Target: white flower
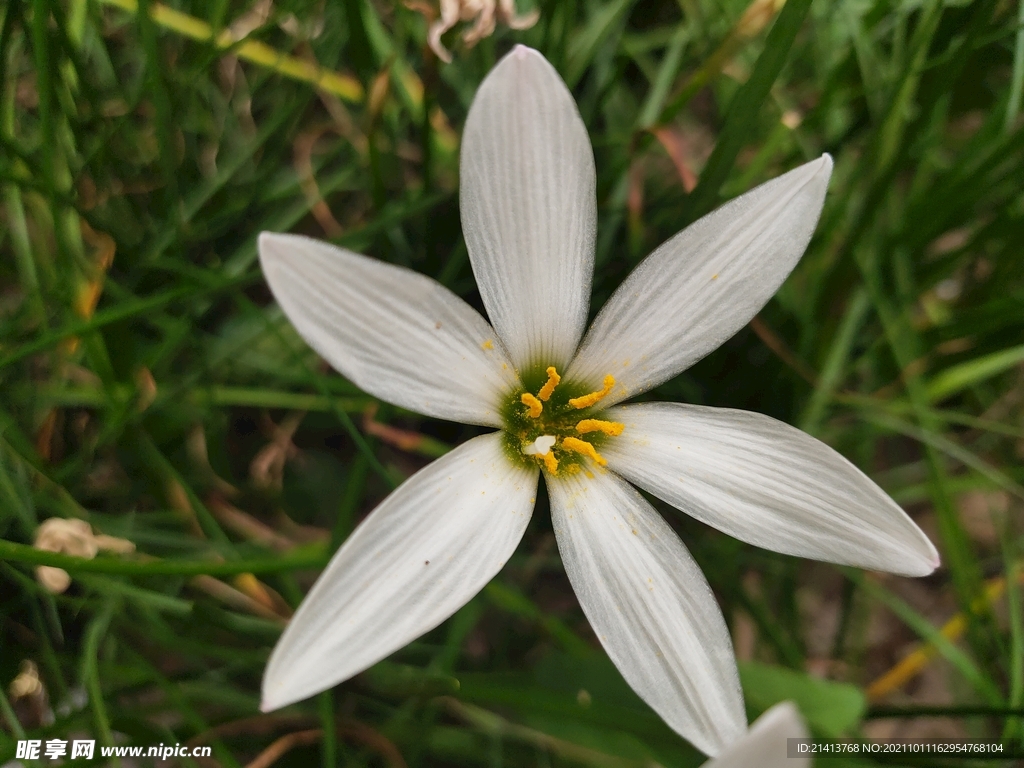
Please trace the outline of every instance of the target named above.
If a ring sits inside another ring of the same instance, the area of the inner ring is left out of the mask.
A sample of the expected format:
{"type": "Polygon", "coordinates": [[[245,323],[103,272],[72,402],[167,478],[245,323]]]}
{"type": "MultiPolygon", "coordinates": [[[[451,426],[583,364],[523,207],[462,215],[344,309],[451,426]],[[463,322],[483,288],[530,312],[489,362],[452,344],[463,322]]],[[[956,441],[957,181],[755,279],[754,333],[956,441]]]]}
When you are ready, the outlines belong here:
{"type": "Polygon", "coordinates": [[[644,261],[612,296],[583,340],[593,266],[596,214],[594,160],[588,137],[569,91],[539,53],[518,45],[481,84],[466,121],[461,153],[461,209],[465,240],[491,326],[462,300],[429,277],[306,238],[264,232],[258,240],[262,267],[276,299],[307,342],[352,382],[385,401],[434,417],[501,429],[473,439],[416,473],[374,510],[338,551],[278,642],[263,679],[263,708],[268,711],[307,697],[361,672],[446,619],[485,586],[513,553],[531,518],[540,473],[545,473],[558,549],[586,617],[624,678],[668,724],[708,754],[716,754],[746,731],[742,696],[728,631],[708,584],[676,533],[626,480],[737,538],[780,552],[908,575],[926,575],[938,565],[937,552],[921,531],[882,490],[834,450],[784,423],[754,413],[675,404],[615,405],[667,380],[709,353],[746,324],[772,296],[803,254],[819,215],[832,165],[826,154],[728,203],[669,240],[644,261]]]}

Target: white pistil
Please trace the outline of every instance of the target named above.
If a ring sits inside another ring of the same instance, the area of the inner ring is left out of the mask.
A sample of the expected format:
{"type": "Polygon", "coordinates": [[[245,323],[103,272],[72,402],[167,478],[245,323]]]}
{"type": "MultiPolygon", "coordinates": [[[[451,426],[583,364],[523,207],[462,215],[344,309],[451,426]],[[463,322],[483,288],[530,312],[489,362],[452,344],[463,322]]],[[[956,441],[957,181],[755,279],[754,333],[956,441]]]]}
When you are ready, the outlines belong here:
{"type": "Polygon", "coordinates": [[[533,455],[543,456],[549,452],[556,442],[557,437],[550,435],[542,435],[534,441],[523,448],[524,455],[535,456],[533,455]]]}

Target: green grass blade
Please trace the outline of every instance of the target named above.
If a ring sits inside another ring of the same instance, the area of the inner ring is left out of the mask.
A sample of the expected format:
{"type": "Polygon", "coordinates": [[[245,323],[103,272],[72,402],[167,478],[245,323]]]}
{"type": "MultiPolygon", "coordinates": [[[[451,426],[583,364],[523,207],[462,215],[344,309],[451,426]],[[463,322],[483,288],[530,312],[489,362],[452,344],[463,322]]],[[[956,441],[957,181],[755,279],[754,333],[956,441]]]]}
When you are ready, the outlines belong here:
{"type": "Polygon", "coordinates": [[[750,77],[733,98],[716,141],[715,147],[702,172],[697,186],[687,199],[683,216],[685,220],[693,221],[711,210],[719,201],[719,191],[731,173],[739,152],[750,138],[763,104],[787,60],[795,40],[810,6],[810,0],[789,0],[780,13],[767,37],[764,48],[755,65],[750,77]]]}

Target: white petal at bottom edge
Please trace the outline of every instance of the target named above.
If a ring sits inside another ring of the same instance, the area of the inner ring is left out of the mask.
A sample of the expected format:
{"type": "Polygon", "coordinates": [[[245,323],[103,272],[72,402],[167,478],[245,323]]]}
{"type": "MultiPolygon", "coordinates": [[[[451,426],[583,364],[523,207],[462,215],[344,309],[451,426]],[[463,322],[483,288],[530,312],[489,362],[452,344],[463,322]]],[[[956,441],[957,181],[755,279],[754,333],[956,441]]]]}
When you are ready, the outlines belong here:
{"type": "Polygon", "coordinates": [[[355,675],[441,623],[471,599],[499,571],[519,543],[531,517],[536,495],[538,471],[513,465],[504,454],[500,432],[474,438],[413,475],[374,510],[339,549],[290,622],[272,654],[263,678],[263,712],[309,697],[355,675]]]}
{"type": "Polygon", "coordinates": [[[675,730],[707,754],[714,755],[744,734],[746,722],[733,649],[723,617],[705,578],[677,535],[636,490],[612,473],[601,471],[588,477],[584,473],[548,479],[554,531],[565,568],[585,614],[609,656],[632,688],[675,730]]]}
{"type": "Polygon", "coordinates": [[[832,448],[792,426],[763,415],[739,410],[666,403],[652,403],[615,407],[608,412],[610,418],[626,425],[623,434],[601,449],[612,470],[666,502],[739,540],[786,554],[911,576],[928,575],[940,562],[934,546],[912,520],[881,488],[832,448]]]}
{"type": "Polygon", "coordinates": [[[788,738],[808,738],[808,732],[794,704],[790,702],[782,702],[767,710],[751,727],[747,734],[724,750],[718,757],[705,763],[701,768],[791,768],[805,768],[811,764],[810,756],[788,757],[788,738]]]}

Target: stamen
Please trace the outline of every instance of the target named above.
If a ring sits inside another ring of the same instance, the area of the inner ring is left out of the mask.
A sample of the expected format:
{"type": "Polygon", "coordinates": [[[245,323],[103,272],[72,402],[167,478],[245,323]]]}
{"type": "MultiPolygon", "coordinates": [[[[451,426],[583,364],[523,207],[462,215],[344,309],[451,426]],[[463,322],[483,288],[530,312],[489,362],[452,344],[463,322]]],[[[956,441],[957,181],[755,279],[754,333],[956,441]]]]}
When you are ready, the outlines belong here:
{"type": "Polygon", "coordinates": [[[616,422],[594,419],[585,419],[576,424],[576,431],[580,434],[584,434],[592,432],[601,432],[610,436],[618,436],[624,431],[624,424],[616,422]]]}
{"type": "Polygon", "coordinates": [[[528,414],[530,418],[536,419],[541,415],[543,408],[543,404],[533,395],[529,393],[523,393],[521,397],[521,402],[529,408],[528,414]]]}
{"type": "Polygon", "coordinates": [[[549,451],[542,456],[547,471],[552,475],[557,475],[558,467],[558,462],[552,451],[549,451]]]}
{"type": "Polygon", "coordinates": [[[593,445],[588,442],[572,437],[565,437],[562,442],[563,448],[581,454],[590,458],[602,466],[606,466],[607,462],[596,450],[593,445]]]}
{"type": "Polygon", "coordinates": [[[594,392],[575,398],[569,400],[569,404],[576,409],[581,409],[590,407],[608,395],[615,384],[614,376],[608,375],[604,378],[602,390],[594,392]]]}
{"type": "Polygon", "coordinates": [[[546,369],[548,378],[547,382],[543,385],[538,394],[539,399],[546,402],[551,396],[555,388],[559,383],[561,377],[557,372],[555,367],[551,366],[546,369]]]}

